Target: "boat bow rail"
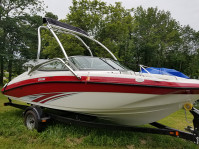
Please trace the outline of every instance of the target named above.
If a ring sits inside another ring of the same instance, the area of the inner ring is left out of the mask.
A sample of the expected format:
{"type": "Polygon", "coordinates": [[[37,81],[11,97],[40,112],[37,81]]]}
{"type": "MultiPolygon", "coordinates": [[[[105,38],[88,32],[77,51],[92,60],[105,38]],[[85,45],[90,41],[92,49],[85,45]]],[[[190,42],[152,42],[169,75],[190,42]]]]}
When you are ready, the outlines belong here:
{"type": "Polygon", "coordinates": [[[56,61],[60,61],[63,65],[64,63],[64,67],[65,66],[80,80],[81,78],[82,77],[78,75],[65,61],[60,58],[55,58],[53,59],[48,61],[35,66],[35,67],[32,68],[28,73],[28,75],[30,75],[35,71],[37,70],[42,66],[51,62],[56,61]]]}

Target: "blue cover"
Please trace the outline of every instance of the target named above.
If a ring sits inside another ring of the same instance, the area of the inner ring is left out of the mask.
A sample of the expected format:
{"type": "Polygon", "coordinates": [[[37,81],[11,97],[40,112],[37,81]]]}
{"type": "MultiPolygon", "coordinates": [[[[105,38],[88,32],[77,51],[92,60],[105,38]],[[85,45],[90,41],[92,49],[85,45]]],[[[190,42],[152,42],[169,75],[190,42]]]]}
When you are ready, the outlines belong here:
{"type": "Polygon", "coordinates": [[[176,76],[184,78],[191,79],[189,77],[182,73],[174,69],[162,68],[150,67],[148,68],[144,68],[146,69],[145,71],[142,67],[141,72],[143,73],[147,73],[147,71],[153,74],[162,74],[167,75],[176,76]]]}

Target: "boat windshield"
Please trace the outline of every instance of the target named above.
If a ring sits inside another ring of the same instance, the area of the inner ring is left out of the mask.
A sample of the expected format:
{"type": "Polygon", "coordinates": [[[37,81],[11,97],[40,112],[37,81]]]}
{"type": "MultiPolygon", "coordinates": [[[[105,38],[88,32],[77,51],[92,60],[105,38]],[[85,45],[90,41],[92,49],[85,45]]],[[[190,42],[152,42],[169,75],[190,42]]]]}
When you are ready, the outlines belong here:
{"type": "Polygon", "coordinates": [[[71,57],[69,58],[72,63],[80,70],[101,70],[108,71],[119,70],[123,70],[125,69],[113,61],[105,59],[104,59],[97,57],[81,56],[74,56],[76,57],[71,57]]]}

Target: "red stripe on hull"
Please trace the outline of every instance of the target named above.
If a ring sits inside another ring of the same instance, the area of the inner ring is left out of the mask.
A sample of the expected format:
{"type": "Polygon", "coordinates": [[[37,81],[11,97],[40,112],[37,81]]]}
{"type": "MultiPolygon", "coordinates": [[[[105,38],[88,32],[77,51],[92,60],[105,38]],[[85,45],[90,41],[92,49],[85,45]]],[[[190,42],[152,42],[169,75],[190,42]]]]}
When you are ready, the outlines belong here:
{"type": "MultiPolygon", "coordinates": [[[[30,79],[18,82],[7,86],[6,89],[7,90],[18,87],[30,84],[45,82],[80,82],[84,83],[89,82],[98,83],[102,83],[121,84],[133,85],[152,86],[161,87],[186,88],[194,88],[199,89],[199,84],[187,83],[183,83],[171,82],[161,81],[145,80],[142,82],[138,82],[133,78],[125,78],[107,77],[100,77],[90,76],[88,82],[88,77],[84,76],[81,77],[81,80],[78,80],[77,77],[73,76],[53,76],[51,77],[45,77],[30,79]]],[[[3,92],[3,89],[2,90],[3,92]]]]}
{"type": "MultiPolygon", "coordinates": [[[[130,93],[153,94],[199,94],[199,84],[183,83],[172,82],[160,81],[145,80],[142,82],[138,82],[134,80],[136,79],[130,78],[124,78],[102,77],[95,77],[91,76],[89,80],[84,76],[79,80],[73,76],[56,76],[54,77],[47,77],[37,78],[26,80],[16,83],[7,86],[5,90],[4,94],[16,97],[21,97],[29,95],[46,93],[59,92],[107,92],[130,93]]],[[[42,97],[37,101],[41,101],[42,97]]]]}
{"type": "Polygon", "coordinates": [[[109,92],[128,93],[132,93],[151,94],[181,94],[190,93],[183,89],[161,88],[154,87],[140,86],[129,86],[123,85],[103,84],[97,84],[91,83],[93,84],[87,83],[88,84],[82,83],[42,83],[40,84],[33,84],[26,86],[19,87],[12,90],[9,90],[4,93],[7,95],[8,95],[16,97],[21,97],[29,95],[46,93],[59,92],[109,92]]]}

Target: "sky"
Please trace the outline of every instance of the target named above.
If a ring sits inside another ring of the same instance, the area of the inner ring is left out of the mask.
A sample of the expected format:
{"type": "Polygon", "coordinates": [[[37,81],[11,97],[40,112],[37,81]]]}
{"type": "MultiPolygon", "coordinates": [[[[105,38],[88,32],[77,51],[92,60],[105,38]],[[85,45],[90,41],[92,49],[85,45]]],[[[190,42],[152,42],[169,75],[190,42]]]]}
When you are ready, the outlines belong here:
{"type": "MultiPolygon", "coordinates": [[[[122,6],[123,6],[127,9],[131,8],[135,8],[139,6],[141,6],[146,9],[149,7],[156,7],[160,10],[170,11],[171,15],[171,17],[180,22],[181,25],[188,25],[194,29],[194,30],[199,31],[199,0],[100,0],[106,2],[108,3],[106,4],[113,4],[116,2],[122,2],[122,6]]],[[[65,19],[67,14],[69,13],[69,7],[72,6],[72,0],[44,0],[44,4],[49,7],[45,10],[54,14],[58,15],[59,19],[65,19]]]]}

